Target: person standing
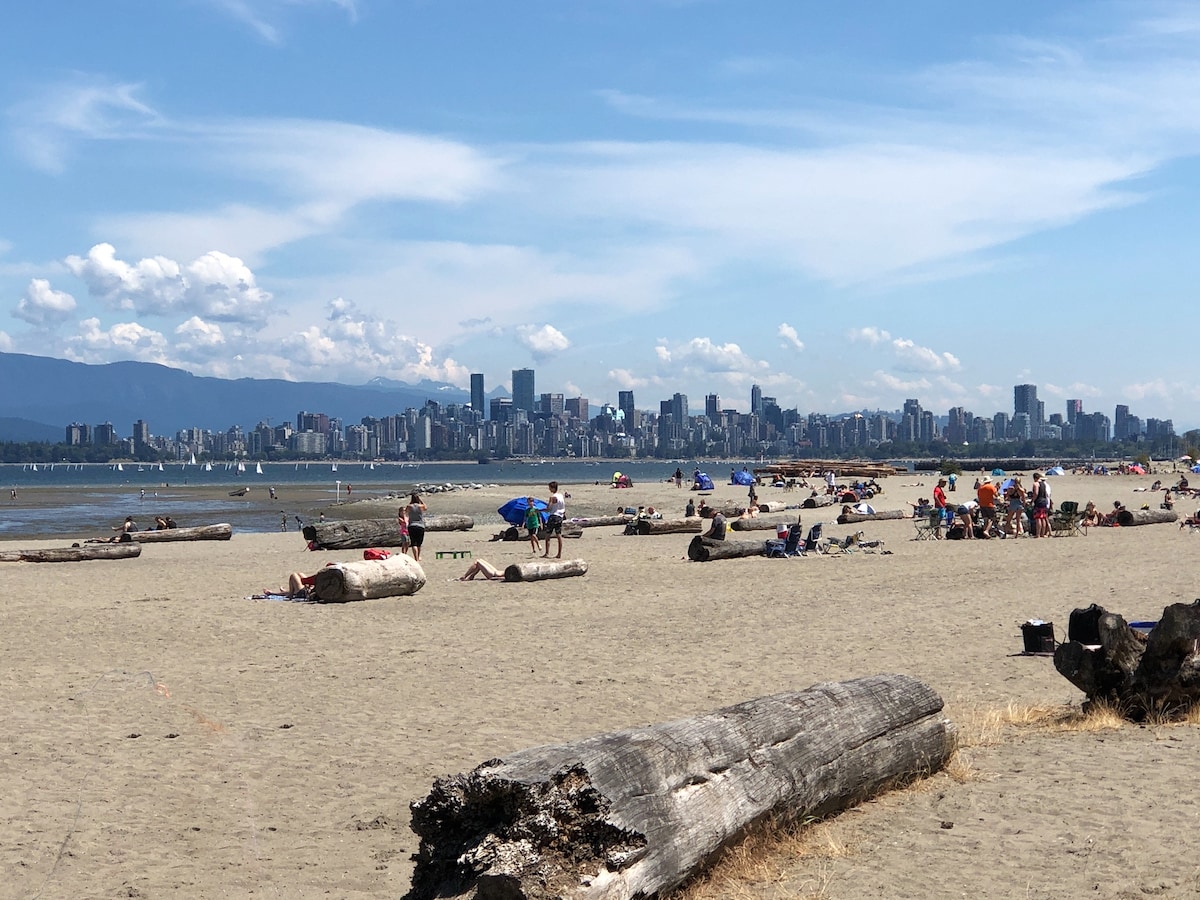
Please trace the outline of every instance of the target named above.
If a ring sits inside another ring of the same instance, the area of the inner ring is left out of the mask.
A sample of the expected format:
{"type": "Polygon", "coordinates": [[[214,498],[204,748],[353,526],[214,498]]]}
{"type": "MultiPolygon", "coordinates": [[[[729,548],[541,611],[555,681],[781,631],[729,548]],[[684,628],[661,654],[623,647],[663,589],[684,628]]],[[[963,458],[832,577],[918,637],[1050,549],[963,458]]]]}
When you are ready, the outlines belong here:
{"type": "Polygon", "coordinates": [[[984,476],[976,491],[978,500],[982,527],[982,536],[986,538],[990,537],[993,529],[998,528],[996,504],[998,493],[998,489],[989,476],[984,476]]]}
{"type": "Polygon", "coordinates": [[[565,516],[565,497],[559,490],[559,484],[555,481],[551,481],[548,486],[551,493],[547,505],[547,519],[545,527],[545,551],[542,558],[549,558],[550,539],[553,535],[557,542],[557,554],[555,558],[561,558],[562,552],[562,527],[565,516]]]}
{"type": "Polygon", "coordinates": [[[542,524],[540,514],[535,505],[535,501],[533,497],[526,497],[527,507],[525,514],[524,522],[528,535],[531,547],[531,554],[536,556],[536,552],[540,547],[538,536],[538,532],[542,524]]]}
{"type": "Polygon", "coordinates": [[[938,525],[935,531],[935,536],[938,540],[942,538],[942,529],[943,525],[948,525],[947,518],[948,507],[946,501],[946,493],[945,488],[947,484],[947,479],[943,477],[939,479],[933,491],[933,495],[934,507],[938,515],[938,525]]]}
{"type": "Polygon", "coordinates": [[[1045,477],[1040,473],[1035,472],[1033,476],[1033,503],[1034,537],[1048,537],[1050,533],[1049,516],[1053,508],[1050,486],[1045,477]]]}
{"type": "Polygon", "coordinates": [[[420,562],[425,530],[423,515],[427,508],[417,492],[413,492],[410,497],[410,502],[405,508],[409,536],[413,559],[420,562]]]}

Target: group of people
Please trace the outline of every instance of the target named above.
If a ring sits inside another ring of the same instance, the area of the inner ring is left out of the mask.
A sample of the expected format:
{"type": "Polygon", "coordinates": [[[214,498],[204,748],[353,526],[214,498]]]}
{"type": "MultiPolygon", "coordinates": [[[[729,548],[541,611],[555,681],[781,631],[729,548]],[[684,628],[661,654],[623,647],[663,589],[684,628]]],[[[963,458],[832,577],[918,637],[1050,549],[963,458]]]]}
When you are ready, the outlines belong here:
{"type": "Polygon", "coordinates": [[[998,485],[987,474],[975,483],[976,498],[960,504],[950,504],[947,494],[952,491],[951,476],[939,478],[933,492],[932,507],[924,507],[925,501],[914,504],[914,516],[934,512],[935,538],[951,537],[966,539],[1019,536],[1026,533],[1025,522],[1027,516],[1032,526],[1028,533],[1033,537],[1048,537],[1051,531],[1050,517],[1054,509],[1051,486],[1043,474],[1034,472],[1032,486],[1027,491],[1018,476],[998,485]],[[1001,512],[1004,517],[1001,525],[1001,512]]]}

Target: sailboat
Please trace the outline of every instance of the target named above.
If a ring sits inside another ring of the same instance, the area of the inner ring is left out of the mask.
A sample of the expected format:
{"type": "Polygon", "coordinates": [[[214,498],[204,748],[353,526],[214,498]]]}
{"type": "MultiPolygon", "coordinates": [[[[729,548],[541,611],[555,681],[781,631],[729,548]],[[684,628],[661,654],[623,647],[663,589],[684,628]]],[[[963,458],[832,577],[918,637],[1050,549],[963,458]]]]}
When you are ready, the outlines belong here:
{"type": "Polygon", "coordinates": [[[237,474],[245,474],[246,468],[243,462],[239,461],[237,465],[237,474]]]}
{"type": "Polygon", "coordinates": [[[197,463],[196,458],[194,452],[191,455],[190,459],[189,464],[195,466],[197,463]]]}
{"type": "Polygon", "coordinates": [[[163,472],[164,468],[162,462],[160,461],[158,465],[158,471],[163,472]]]}
{"type": "Polygon", "coordinates": [[[32,464],[32,471],[36,472],[37,470],[38,472],[38,468],[36,463],[32,464]]]}
{"type": "Polygon", "coordinates": [[[256,474],[260,475],[264,474],[263,469],[260,463],[256,463],[256,474]]]}
{"type": "Polygon", "coordinates": [[[337,472],[338,470],[337,464],[333,463],[331,467],[331,471],[333,472],[337,472]]]}
{"type": "Polygon", "coordinates": [[[116,470],[119,471],[123,472],[124,471],[123,466],[123,464],[119,462],[116,467],[116,470]]]}
{"type": "Polygon", "coordinates": [[[211,462],[206,462],[204,466],[204,471],[208,471],[210,472],[212,471],[212,467],[211,462]]]}

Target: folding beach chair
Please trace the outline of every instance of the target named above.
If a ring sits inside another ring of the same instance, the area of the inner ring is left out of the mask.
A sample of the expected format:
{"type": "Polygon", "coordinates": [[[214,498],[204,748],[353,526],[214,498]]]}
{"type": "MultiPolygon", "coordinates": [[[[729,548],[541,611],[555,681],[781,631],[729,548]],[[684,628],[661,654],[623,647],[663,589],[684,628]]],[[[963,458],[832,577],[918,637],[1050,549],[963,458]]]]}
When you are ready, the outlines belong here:
{"type": "Polygon", "coordinates": [[[919,517],[914,520],[916,529],[916,533],[915,540],[931,540],[936,539],[937,531],[941,524],[941,514],[939,510],[934,510],[924,517],[919,517]]]}
{"type": "Polygon", "coordinates": [[[1076,501],[1062,501],[1054,511],[1049,520],[1051,536],[1057,537],[1081,535],[1086,536],[1086,530],[1082,525],[1082,518],[1076,501]]]}
{"type": "Polygon", "coordinates": [[[800,555],[805,555],[810,552],[819,553],[823,552],[820,544],[822,532],[822,523],[818,522],[811,527],[805,540],[803,549],[800,555]]]}
{"type": "Polygon", "coordinates": [[[802,553],[800,546],[803,532],[800,523],[789,526],[786,539],[782,540],[769,540],[766,555],[770,558],[784,558],[796,556],[802,553]]]}

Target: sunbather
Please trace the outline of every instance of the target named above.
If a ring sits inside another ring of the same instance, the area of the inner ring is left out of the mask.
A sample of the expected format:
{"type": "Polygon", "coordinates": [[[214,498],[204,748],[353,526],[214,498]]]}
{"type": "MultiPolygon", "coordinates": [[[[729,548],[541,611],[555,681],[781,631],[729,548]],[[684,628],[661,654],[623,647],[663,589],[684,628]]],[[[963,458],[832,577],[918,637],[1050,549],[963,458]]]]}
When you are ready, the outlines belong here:
{"type": "Polygon", "coordinates": [[[471,581],[481,574],[485,580],[502,580],[504,576],[502,572],[489,562],[483,559],[478,559],[473,561],[464,574],[457,580],[464,581],[471,581]]]}

